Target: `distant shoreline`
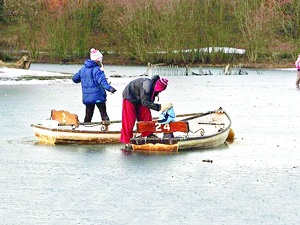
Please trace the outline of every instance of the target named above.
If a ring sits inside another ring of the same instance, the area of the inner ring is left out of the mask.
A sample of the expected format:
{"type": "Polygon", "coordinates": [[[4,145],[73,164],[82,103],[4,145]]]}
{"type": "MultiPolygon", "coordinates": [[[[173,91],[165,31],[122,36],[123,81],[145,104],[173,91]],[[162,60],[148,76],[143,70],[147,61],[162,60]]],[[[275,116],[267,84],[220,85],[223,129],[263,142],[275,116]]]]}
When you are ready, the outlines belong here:
{"type": "MultiPolygon", "coordinates": [[[[289,68],[293,69],[294,67],[294,62],[290,62],[272,63],[268,62],[252,63],[242,63],[238,62],[236,63],[230,63],[231,66],[239,66],[242,68],[255,68],[260,69],[285,68],[289,68]]],[[[145,64],[138,62],[121,59],[110,57],[112,58],[104,58],[104,59],[103,63],[109,65],[118,65],[125,66],[123,65],[134,66],[147,66],[147,64],[145,64]]],[[[191,67],[200,67],[198,66],[207,67],[218,67],[220,68],[225,67],[229,64],[227,63],[214,64],[204,63],[193,63],[186,64],[181,63],[177,64],[173,64],[173,65],[177,65],[181,67],[185,67],[187,65],[191,67]]],[[[73,62],[51,61],[44,60],[36,61],[33,63],[39,63],[60,64],[83,64],[85,60],[86,59],[82,59],[81,60],[71,61],[73,62]]],[[[165,64],[166,66],[172,64],[165,64]]]]}
{"type": "MultiPolygon", "coordinates": [[[[232,66],[238,66],[242,68],[254,68],[261,69],[284,68],[294,68],[294,62],[286,61],[282,61],[274,63],[268,62],[260,62],[256,63],[242,62],[235,62],[237,63],[231,62],[229,64],[232,66]]],[[[148,65],[143,63],[135,60],[130,60],[123,57],[122,56],[106,54],[104,52],[104,59],[103,63],[109,65],[118,65],[125,66],[123,65],[134,66],[146,66],[148,65]]],[[[77,59],[73,61],[65,60],[51,59],[44,55],[37,60],[31,60],[31,63],[52,64],[72,65],[73,64],[83,64],[86,58],[82,59],[77,59]]],[[[210,64],[212,63],[191,63],[183,64],[185,63],[172,64],[162,63],[159,64],[172,65],[177,65],[181,67],[185,67],[187,65],[191,67],[200,67],[198,66],[207,67],[220,67],[218,68],[227,67],[228,63],[210,64]]],[[[16,61],[20,59],[24,55],[28,55],[23,53],[23,54],[14,55],[14,58],[10,61],[6,61],[9,62],[16,61]]]]}

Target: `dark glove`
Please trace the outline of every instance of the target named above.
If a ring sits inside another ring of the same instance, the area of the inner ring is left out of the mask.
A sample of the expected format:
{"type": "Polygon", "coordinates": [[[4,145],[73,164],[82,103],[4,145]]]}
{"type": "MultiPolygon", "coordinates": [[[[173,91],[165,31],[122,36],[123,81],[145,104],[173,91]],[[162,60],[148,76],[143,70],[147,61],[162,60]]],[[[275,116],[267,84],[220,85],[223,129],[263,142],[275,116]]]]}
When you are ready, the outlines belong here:
{"type": "Polygon", "coordinates": [[[111,93],[113,93],[117,91],[115,88],[111,87],[110,90],[111,93]]]}

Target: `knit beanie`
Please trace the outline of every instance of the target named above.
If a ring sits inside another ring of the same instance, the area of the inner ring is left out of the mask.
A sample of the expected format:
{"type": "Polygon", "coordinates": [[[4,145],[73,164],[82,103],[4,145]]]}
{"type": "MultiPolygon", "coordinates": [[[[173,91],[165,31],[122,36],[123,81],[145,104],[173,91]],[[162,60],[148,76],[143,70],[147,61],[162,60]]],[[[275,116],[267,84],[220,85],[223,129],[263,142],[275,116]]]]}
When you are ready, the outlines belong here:
{"type": "Polygon", "coordinates": [[[160,92],[166,89],[168,84],[168,79],[164,78],[161,78],[158,80],[157,81],[154,88],[154,92],[160,92]]]}
{"type": "Polygon", "coordinates": [[[151,100],[153,101],[155,97],[155,93],[158,93],[166,89],[166,88],[168,84],[168,79],[163,78],[159,78],[156,82],[155,86],[154,87],[153,94],[152,92],[151,100]]]}
{"type": "Polygon", "coordinates": [[[102,62],[103,58],[103,56],[100,51],[93,48],[90,50],[90,59],[97,62],[98,61],[102,62]]]}

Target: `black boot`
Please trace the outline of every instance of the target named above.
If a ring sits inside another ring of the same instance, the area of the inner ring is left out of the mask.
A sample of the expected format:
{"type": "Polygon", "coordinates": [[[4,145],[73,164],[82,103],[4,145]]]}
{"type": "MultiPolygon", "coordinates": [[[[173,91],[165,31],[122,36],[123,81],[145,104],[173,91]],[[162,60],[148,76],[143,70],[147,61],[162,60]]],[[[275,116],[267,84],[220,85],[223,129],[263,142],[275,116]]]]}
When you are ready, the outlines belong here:
{"type": "Polygon", "coordinates": [[[108,125],[110,124],[110,120],[107,114],[106,109],[106,104],[104,103],[97,103],[97,106],[100,112],[101,117],[102,121],[102,124],[108,125]]]}
{"type": "Polygon", "coordinates": [[[103,117],[102,120],[102,124],[107,125],[111,124],[109,117],[106,115],[103,120],[103,117]]]}

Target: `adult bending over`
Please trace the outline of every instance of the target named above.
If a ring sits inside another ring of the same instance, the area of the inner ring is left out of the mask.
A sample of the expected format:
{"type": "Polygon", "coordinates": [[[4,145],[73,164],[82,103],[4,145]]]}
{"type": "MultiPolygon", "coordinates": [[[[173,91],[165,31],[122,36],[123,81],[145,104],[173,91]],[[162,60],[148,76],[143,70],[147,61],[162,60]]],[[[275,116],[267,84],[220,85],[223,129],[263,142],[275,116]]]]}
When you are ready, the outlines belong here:
{"type": "MultiPolygon", "coordinates": [[[[167,111],[172,105],[171,103],[167,103],[161,104],[154,103],[155,98],[158,94],[166,89],[168,84],[168,80],[164,78],[161,78],[157,75],[150,78],[139,78],[132,81],[126,86],[123,92],[122,117],[122,128],[121,133],[120,142],[124,143],[126,148],[130,148],[130,140],[133,136],[133,129],[136,121],[152,121],[152,117],[150,109],[157,111],[167,111]]],[[[152,135],[150,132],[143,132],[141,136],[145,137],[152,135]]]]}

